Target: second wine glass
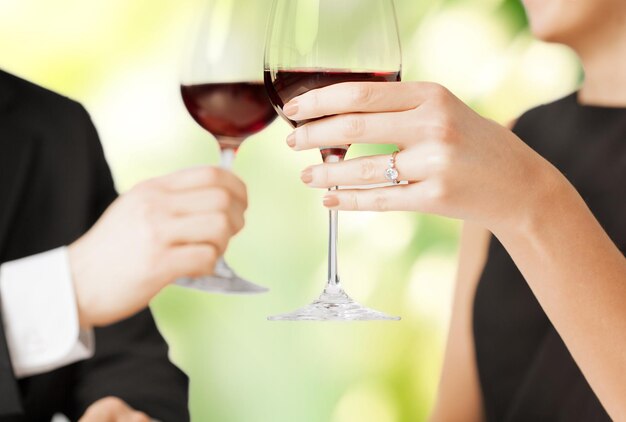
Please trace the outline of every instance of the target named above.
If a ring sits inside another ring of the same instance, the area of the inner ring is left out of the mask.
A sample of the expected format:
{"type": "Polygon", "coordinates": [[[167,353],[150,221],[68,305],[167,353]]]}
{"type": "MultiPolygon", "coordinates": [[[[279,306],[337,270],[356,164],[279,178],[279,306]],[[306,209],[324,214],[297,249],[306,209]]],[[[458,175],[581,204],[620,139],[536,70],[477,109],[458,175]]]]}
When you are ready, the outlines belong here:
{"type": "MultiPolygon", "coordinates": [[[[198,124],[215,137],[220,147],[221,167],[231,170],[237,149],[248,137],[262,130],[275,119],[276,114],[267,96],[262,80],[261,64],[263,59],[263,44],[269,0],[214,0],[208,3],[207,13],[202,17],[195,42],[183,67],[180,90],[184,103],[189,113],[198,124]]],[[[176,284],[209,292],[240,294],[267,292],[267,288],[252,283],[238,276],[221,257],[212,275],[194,278],[177,279],[176,284]]]]}
{"type": "MultiPolygon", "coordinates": [[[[306,124],[311,121],[291,121],[282,114],[282,107],[293,98],[311,90],[342,82],[391,82],[400,80],[401,66],[401,53],[393,0],[275,0],[272,7],[265,51],[265,84],[272,102],[279,113],[295,128],[306,124]]],[[[338,211],[330,210],[329,216],[328,278],[326,286],[320,297],[312,303],[293,312],[269,317],[270,320],[395,320],[400,319],[363,306],[351,299],[344,290],[339,279],[337,263],[338,211]]],[[[343,160],[350,145],[337,145],[321,149],[322,158],[327,164],[343,160]]]]}

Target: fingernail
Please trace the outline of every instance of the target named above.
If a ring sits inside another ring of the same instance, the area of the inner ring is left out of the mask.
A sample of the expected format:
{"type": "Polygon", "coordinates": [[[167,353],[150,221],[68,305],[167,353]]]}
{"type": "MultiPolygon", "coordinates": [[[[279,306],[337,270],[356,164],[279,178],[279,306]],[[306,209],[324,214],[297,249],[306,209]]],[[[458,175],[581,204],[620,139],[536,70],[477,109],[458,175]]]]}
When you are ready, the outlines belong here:
{"type": "Polygon", "coordinates": [[[308,184],[312,182],[313,178],[312,173],[312,169],[309,167],[308,167],[301,172],[301,179],[303,183],[308,184]]]}
{"type": "Polygon", "coordinates": [[[298,111],[298,104],[297,100],[292,100],[285,105],[283,109],[283,113],[288,117],[291,117],[295,115],[298,111]]]}
{"type": "Polygon", "coordinates": [[[286,141],[289,147],[293,148],[295,146],[296,142],[295,132],[293,132],[287,137],[286,141]]]}
{"type": "Polygon", "coordinates": [[[323,205],[326,207],[330,208],[335,207],[339,205],[339,201],[337,197],[333,195],[325,195],[323,199],[323,205]]]}

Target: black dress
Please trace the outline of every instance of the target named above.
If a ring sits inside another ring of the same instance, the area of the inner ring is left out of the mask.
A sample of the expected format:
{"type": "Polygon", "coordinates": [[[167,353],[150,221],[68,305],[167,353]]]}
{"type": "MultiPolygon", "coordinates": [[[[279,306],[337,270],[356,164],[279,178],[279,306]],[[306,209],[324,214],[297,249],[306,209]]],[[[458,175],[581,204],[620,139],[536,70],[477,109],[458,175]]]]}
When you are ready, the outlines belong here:
{"type": "MultiPolygon", "coordinates": [[[[487,421],[509,422],[550,421],[611,421],[608,416],[512,260],[499,241],[492,236],[486,265],[478,285],[475,298],[473,327],[478,370],[487,421]]],[[[616,108],[579,105],[576,93],[555,102],[534,109],[521,116],[513,131],[537,152],[557,167],[577,189],[605,230],[623,253],[626,249],[626,108],[616,108]]]]}

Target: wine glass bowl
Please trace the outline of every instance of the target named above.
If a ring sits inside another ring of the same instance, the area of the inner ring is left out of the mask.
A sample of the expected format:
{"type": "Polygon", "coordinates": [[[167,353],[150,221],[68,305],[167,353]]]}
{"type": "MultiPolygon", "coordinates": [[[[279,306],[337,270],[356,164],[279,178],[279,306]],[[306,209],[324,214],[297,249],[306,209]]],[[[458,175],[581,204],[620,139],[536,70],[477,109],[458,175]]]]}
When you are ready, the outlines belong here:
{"type": "MultiPolygon", "coordinates": [[[[270,99],[279,114],[294,128],[310,123],[311,120],[295,121],[288,119],[282,111],[285,104],[295,97],[312,90],[343,82],[391,82],[400,81],[401,69],[401,52],[393,0],[274,0],[271,11],[265,50],[264,81],[270,99]]],[[[269,317],[270,320],[398,320],[399,318],[362,306],[350,298],[344,290],[339,280],[337,258],[338,212],[332,209],[329,213],[329,240],[328,277],[325,289],[319,298],[310,304],[293,312],[269,317]]],[[[342,161],[350,145],[335,145],[319,149],[325,163],[342,161]]]]}
{"type": "MultiPolygon", "coordinates": [[[[276,118],[276,114],[264,88],[262,67],[264,39],[269,0],[213,0],[208,3],[207,12],[201,16],[195,41],[191,45],[182,70],[180,90],[185,107],[194,120],[206,131],[214,136],[220,147],[221,167],[230,170],[237,151],[242,143],[250,136],[260,132],[276,118]]],[[[232,294],[263,293],[268,289],[241,278],[220,258],[213,274],[201,277],[178,279],[175,284],[210,292],[232,294]]]]}
{"type": "Polygon", "coordinates": [[[208,83],[189,85],[181,85],[181,94],[184,103],[189,113],[200,126],[216,137],[221,149],[238,149],[239,145],[248,137],[262,130],[276,118],[276,113],[268,100],[266,91],[263,83],[259,81],[245,82],[236,82],[208,83]]]}

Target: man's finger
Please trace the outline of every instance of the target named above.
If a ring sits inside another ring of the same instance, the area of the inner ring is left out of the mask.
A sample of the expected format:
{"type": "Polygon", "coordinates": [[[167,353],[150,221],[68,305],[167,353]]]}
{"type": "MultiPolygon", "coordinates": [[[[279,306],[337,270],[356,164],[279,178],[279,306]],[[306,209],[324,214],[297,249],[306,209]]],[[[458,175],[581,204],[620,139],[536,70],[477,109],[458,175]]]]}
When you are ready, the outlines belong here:
{"type": "Polygon", "coordinates": [[[145,413],[138,411],[131,411],[125,413],[118,418],[115,422],[151,422],[151,420],[145,413]]]}
{"type": "Polygon", "coordinates": [[[193,243],[209,243],[215,245],[220,252],[224,252],[229,241],[233,234],[238,231],[243,223],[238,221],[232,221],[233,216],[223,213],[212,213],[201,215],[192,215],[176,218],[169,219],[163,223],[160,229],[167,242],[172,245],[177,245],[193,243]]]}
{"type": "Polygon", "coordinates": [[[247,196],[245,184],[231,172],[217,167],[207,166],[201,166],[182,170],[154,179],[147,183],[155,183],[166,189],[175,191],[182,190],[186,190],[203,189],[211,187],[224,188],[231,192],[240,199],[245,202],[247,200],[247,196]]]}
{"type": "Polygon", "coordinates": [[[198,214],[219,211],[243,213],[247,207],[247,203],[242,200],[223,188],[215,188],[213,187],[200,190],[173,192],[167,196],[165,206],[172,214],[179,215],[198,214]]]}
{"type": "Polygon", "coordinates": [[[172,282],[181,277],[197,277],[213,274],[214,266],[219,256],[217,249],[211,245],[207,244],[196,244],[194,245],[187,245],[175,247],[168,251],[161,264],[165,266],[165,270],[172,282]]]}
{"type": "Polygon", "coordinates": [[[112,421],[117,421],[117,418],[125,413],[134,411],[123,401],[116,397],[105,397],[93,403],[86,411],[84,415],[80,418],[79,422],[89,422],[112,421]]]}

